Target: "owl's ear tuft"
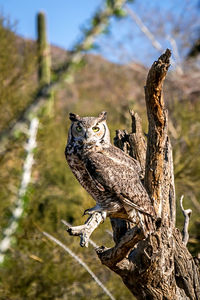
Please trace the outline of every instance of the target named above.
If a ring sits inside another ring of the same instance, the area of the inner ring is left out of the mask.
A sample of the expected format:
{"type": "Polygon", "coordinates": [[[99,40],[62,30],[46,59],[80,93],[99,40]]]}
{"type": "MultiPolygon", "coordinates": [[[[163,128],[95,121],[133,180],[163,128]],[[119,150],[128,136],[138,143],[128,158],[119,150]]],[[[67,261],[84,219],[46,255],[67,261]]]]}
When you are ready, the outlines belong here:
{"type": "Polygon", "coordinates": [[[81,117],[80,119],[80,116],[73,113],[69,113],[69,118],[72,122],[79,121],[80,121],[81,117]]]}
{"type": "Polygon", "coordinates": [[[98,117],[98,122],[101,122],[107,119],[107,113],[108,112],[104,111],[100,113],[98,117]]]}

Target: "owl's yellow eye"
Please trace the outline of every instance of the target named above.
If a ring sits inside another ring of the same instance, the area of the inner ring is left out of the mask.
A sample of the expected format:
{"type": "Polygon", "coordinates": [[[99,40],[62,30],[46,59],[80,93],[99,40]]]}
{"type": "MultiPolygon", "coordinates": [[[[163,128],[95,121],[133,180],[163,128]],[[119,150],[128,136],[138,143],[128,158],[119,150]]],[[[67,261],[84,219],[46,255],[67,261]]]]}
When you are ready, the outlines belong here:
{"type": "Polygon", "coordinates": [[[76,126],[76,130],[77,132],[81,132],[82,131],[82,127],[80,126],[76,126]]]}
{"type": "Polygon", "coordinates": [[[101,129],[97,126],[96,126],[91,129],[95,132],[97,132],[101,129]]]}

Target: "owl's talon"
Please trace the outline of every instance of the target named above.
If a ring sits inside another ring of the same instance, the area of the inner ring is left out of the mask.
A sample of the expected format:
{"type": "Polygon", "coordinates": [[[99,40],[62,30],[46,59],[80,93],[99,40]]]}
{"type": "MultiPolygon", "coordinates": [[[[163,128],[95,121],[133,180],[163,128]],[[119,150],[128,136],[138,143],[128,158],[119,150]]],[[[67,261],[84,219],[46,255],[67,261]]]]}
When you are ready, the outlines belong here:
{"type": "Polygon", "coordinates": [[[103,217],[103,222],[105,222],[107,216],[107,212],[105,211],[101,211],[102,219],[103,217]]]}
{"type": "Polygon", "coordinates": [[[87,214],[91,215],[93,213],[89,212],[89,209],[86,209],[83,214],[82,216],[85,216],[87,214]]]}
{"type": "Polygon", "coordinates": [[[94,214],[96,212],[100,212],[96,210],[93,210],[93,208],[89,209],[86,209],[83,214],[83,216],[88,215],[86,214],[90,215],[94,214]]]}
{"type": "Polygon", "coordinates": [[[94,208],[87,209],[84,211],[83,216],[87,214],[89,215],[93,215],[95,213],[100,213],[103,219],[103,223],[104,222],[107,216],[107,212],[102,210],[101,208],[97,207],[92,207],[94,208]]]}

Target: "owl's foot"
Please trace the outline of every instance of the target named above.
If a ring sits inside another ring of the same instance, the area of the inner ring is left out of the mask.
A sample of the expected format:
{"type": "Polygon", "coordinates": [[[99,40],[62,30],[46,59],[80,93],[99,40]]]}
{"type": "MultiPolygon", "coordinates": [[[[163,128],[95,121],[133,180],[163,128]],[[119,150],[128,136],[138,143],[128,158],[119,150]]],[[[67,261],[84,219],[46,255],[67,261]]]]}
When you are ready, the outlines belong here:
{"type": "Polygon", "coordinates": [[[88,243],[94,244],[95,243],[90,240],[90,237],[92,233],[104,220],[101,212],[95,212],[91,214],[90,215],[86,221],[85,224],[79,226],[75,226],[73,227],[69,224],[64,221],[61,221],[68,227],[67,231],[70,235],[75,236],[80,236],[80,243],[81,247],[85,247],[84,246],[88,247],[88,243]]]}
{"type": "Polygon", "coordinates": [[[104,222],[107,216],[107,212],[104,210],[98,205],[96,205],[96,206],[89,209],[86,209],[84,212],[83,216],[87,214],[90,215],[92,215],[97,212],[101,214],[104,222]]]}

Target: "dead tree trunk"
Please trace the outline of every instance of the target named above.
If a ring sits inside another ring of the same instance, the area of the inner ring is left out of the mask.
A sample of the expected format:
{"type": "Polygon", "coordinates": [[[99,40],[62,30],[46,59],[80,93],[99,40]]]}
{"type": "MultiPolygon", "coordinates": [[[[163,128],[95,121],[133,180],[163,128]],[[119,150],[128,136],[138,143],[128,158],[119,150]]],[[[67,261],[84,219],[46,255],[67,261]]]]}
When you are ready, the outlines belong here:
{"type": "MultiPolygon", "coordinates": [[[[118,130],[115,140],[115,145],[119,147],[138,160],[142,169],[141,177],[157,214],[157,230],[146,238],[140,228],[132,226],[128,221],[116,219],[111,219],[111,223],[113,228],[113,238],[116,244],[113,248],[107,249],[103,247],[96,249],[97,254],[102,263],[120,276],[127,287],[138,299],[185,299],[200,299],[200,280],[199,267],[189,252],[185,244],[185,238],[175,226],[176,209],[175,202],[175,195],[172,151],[167,129],[168,125],[167,112],[164,106],[164,102],[162,94],[162,85],[170,65],[169,61],[171,53],[168,49],[152,66],[148,75],[145,90],[145,95],[149,127],[148,131],[147,144],[142,132],[141,122],[137,114],[131,111],[132,121],[132,134],[118,130]]],[[[68,230],[72,235],[81,235],[81,246],[86,245],[90,235],[101,221],[101,215],[96,213],[88,218],[84,226],[73,227],[68,230]]]]}

